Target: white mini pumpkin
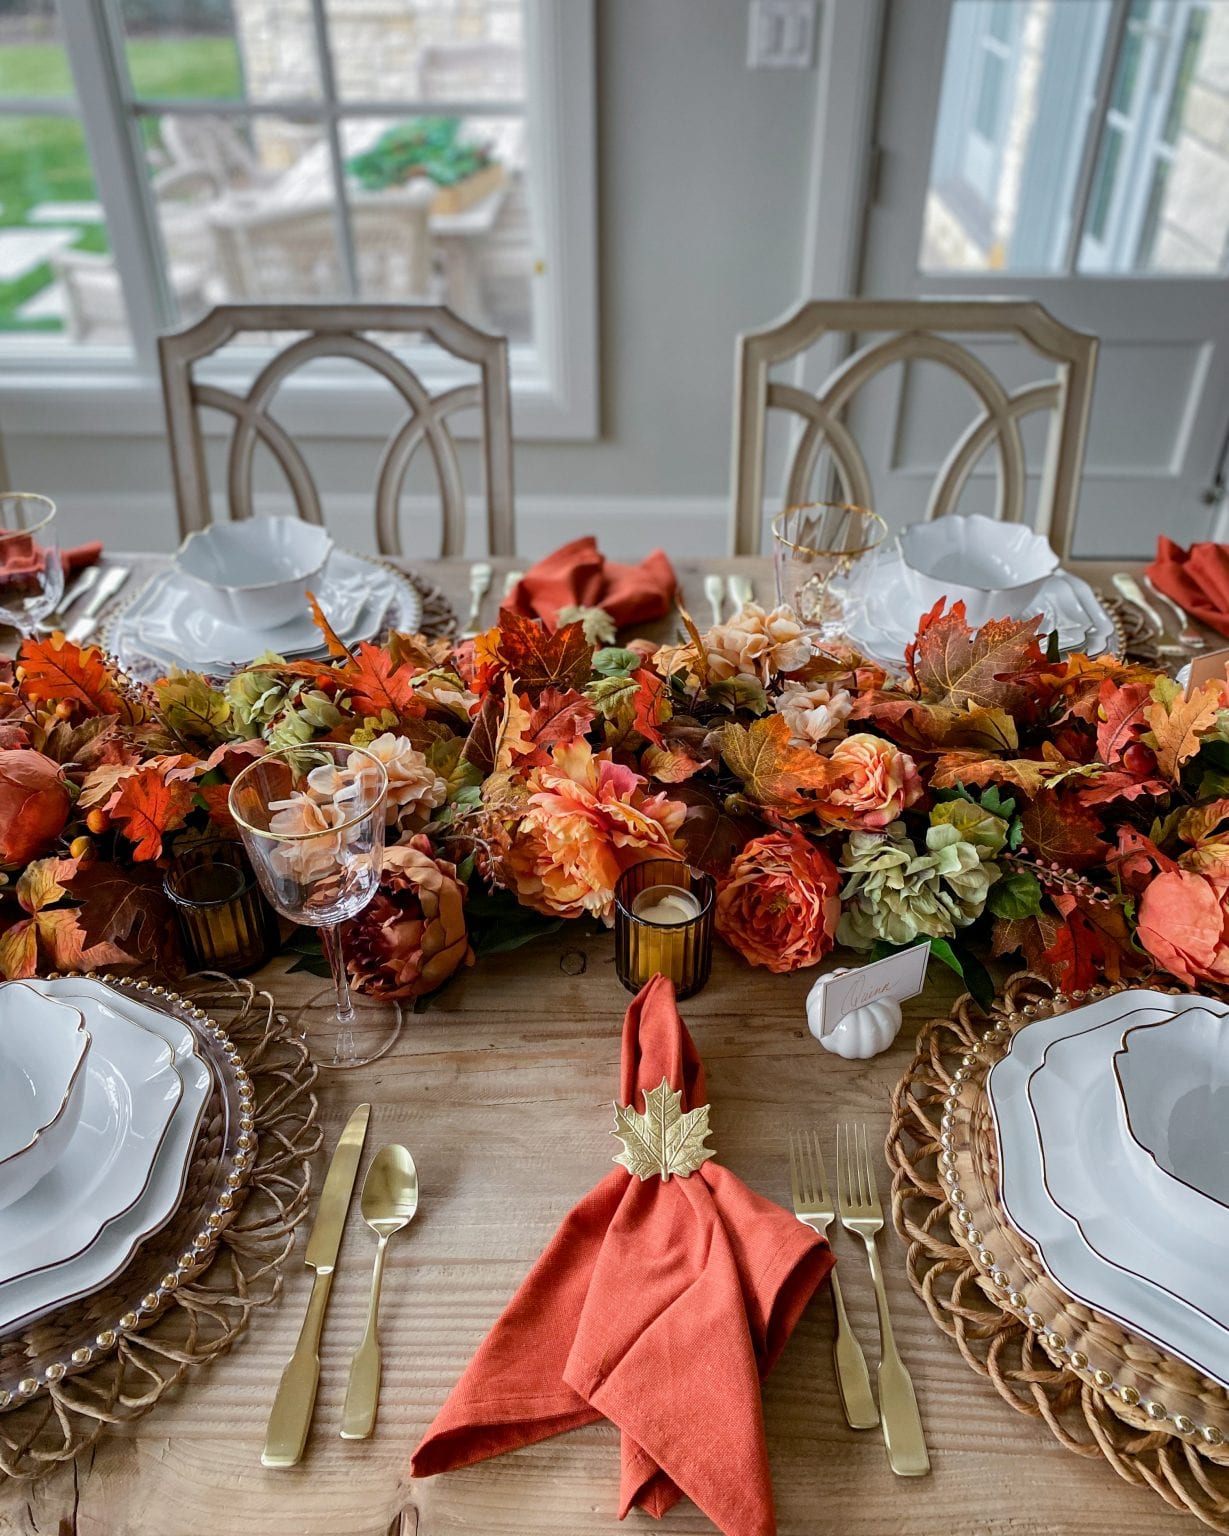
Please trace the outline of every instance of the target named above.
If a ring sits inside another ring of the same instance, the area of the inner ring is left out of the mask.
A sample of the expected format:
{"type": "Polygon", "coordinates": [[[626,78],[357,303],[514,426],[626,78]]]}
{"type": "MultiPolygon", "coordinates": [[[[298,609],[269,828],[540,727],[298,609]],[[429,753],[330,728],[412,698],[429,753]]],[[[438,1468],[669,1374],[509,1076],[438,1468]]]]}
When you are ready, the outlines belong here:
{"type": "Polygon", "coordinates": [[[827,1035],[821,1034],[823,1011],[823,992],[830,981],[847,972],[839,969],[818,978],[808,994],[807,1003],[808,1024],[810,1031],[825,1049],[846,1058],[864,1059],[881,1053],[893,1043],[902,1025],[901,1004],[892,998],[880,998],[856,1008],[843,1017],[827,1035]]]}

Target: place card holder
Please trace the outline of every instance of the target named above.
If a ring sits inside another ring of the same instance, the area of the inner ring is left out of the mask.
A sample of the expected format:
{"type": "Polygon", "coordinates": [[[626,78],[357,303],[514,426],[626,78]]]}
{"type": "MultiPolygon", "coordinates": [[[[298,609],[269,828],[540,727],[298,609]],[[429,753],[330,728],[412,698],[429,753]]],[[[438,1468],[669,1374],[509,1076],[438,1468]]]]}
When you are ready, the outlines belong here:
{"type": "Polygon", "coordinates": [[[616,969],[619,980],[629,991],[636,992],[657,972],[673,980],[679,999],[691,996],[705,985],[711,969],[715,883],[711,876],[677,860],[652,859],[632,866],[622,874],[615,888],[615,927],[616,969]]]}
{"type": "Polygon", "coordinates": [[[261,966],[278,945],[276,921],[259,890],[241,844],[221,839],[210,839],[179,850],[162,886],[173,905],[190,970],[213,970],[232,975],[244,974],[261,966]]]}

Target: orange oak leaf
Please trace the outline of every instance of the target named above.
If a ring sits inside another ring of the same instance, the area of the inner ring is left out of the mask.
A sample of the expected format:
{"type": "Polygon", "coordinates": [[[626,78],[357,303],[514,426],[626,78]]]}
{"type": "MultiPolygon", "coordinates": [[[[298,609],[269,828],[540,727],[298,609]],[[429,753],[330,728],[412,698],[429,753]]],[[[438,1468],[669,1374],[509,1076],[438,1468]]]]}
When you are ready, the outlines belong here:
{"type": "Polygon", "coordinates": [[[1183,763],[1199,750],[1201,734],[1213,723],[1221,706],[1221,685],[1213,680],[1188,698],[1177,684],[1167,679],[1159,679],[1153,689],[1152,700],[1144,711],[1149,730],[1150,744],[1156,752],[1158,773],[1175,782],[1183,763]]]}
{"type": "Polygon", "coordinates": [[[1145,683],[1151,686],[1156,670],[1142,664],[1125,662],[1110,656],[1091,658],[1081,653],[1074,653],[1051,669],[1040,672],[1036,681],[1048,693],[1058,720],[1077,719],[1089,725],[1097,722],[1101,705],[1100,692],[1103,683],[1108,680],[1120,685],[1145,683]]]}
{"type": "Polygon", "coordinates": [[[90,714],[112,715],[124,712],[124,697],[118,678],[109,668],[103,653],[97,646],[79,647],[58,632],[43,640],[28,638],[23,640],[18,654],[19,692],[27,702],[66,701],[90,714]]]}
{"type": "Polygon", "coordinates": [[[956,707],[878,693],[860,696],[855,702],[851,718],[870,720],[897,744],[913,752],[927,752],[959,748],[978,749],[983,753],[1008,753],[1020,748],[1015,720],[1003,708],[956,707]]]}
{"type": "Polygon", "coordinates": [[[791,732],[785,717],[774,713],[745,727],[735,722],[726,723],[720,733],[719,742],[722,759],[733,774],[742,781],[745,794],[759,804],[773,806],[797,806],[803,791],[823,789],[832,773],[827,761],[812,750],[791,745],[791,732]]]}
{"type": "Polygon", "coordinates": [[[931,786],[937,789],[954,788],[960,785],[980,786],[992,783],[1008,784],[1031,796],[1068,779],[1095,774],[1098,766],[1072,763],[1048,743],[1044,743],[1040,759],[987,757],[983,752],[974,750],[955,750],[944,753],[937,761],[930,779],[931,786]]]}
{"type": "Polygon", "coordinates": [[[492,690],[483,699],[461,753],[462,759],[474,765],[484,776],[508,769],[514,759],[532,751],[533,745],[527,734],[531,713],[517,696],[511,675],[505,672],[502,681],[502,693],[492,690]]]}
{"type": "Polygon", "coordinates": [[[1040,791],[1020,815],[1023,844],[1033,858],[1045,863],[1055,863],[1064,868],[1081,868],[1104,863],[1111,847],[1102,840],[1103,824],[1093,812],[1081,806],[1071,797],[1047,788],[1040,791]]]}
{"type": "Polygon", "coordinates": [[[1150,686],[1142,683],[1119,685],[1107,678],[1101,685],[1098,696],[1097,750],[1102,762],[1111,765],[1119,763],[1124,752],[1148,727],[1144,712],[1150,696],[1150,686]]]}
{"type": "Polygon", "coordinates": [[[1044,653],[1038,638],[1039,616],[1023,620],[1007,619],[991,620],[974,632],[966,622],[964,602],[956,602],[947,613],[941,600],[921,621],[916,638],[906,650],[906,663],[911,677],[926,702],[949,705],[961,710],[971,707],[1006,709],[1014,713],[1034,703],[1037,691],[1031,675],[1044,663],[1044,653]]]}
{"type": "Polygon", "coordinates": [[[1164,781],[1154,777],[1140,777],[1123,770],[1114,769],[1101,773],[1094,779],[1073,789],[1072,793],[1079,804],[1088,807],[1110,804],[1117,800],[1135,800],[1147,796],[1161,796],[1170,794],[1170,786],[1164,781]]]}
{"type": "Polygon", "coordinates": [[[588,681],[592,670],[593,647],[585,637],[583,625],[576,621],[551,632],[539,621],[526,618],[509,607],[500,610],[498,658],[501,664],[512,675],[519,687],[534,697],[544,689],[552,686],[561,690],[579,689],[588,681]]]}
{"type": "Polygon", "coordinates": [[[1229,798],[1220,798],[1206,804],[1189,808],[1183,812],[1178,822],[1178,835],[1187,843],[1198,846],[1210,840],[1229,816],[1229,798]]]}
{"type": "Polygon", "coordinates": [[[91,943],[83,927],[81,910],[56,905],[71,895],[71,884],[81,861],[53,857],[34,861],[26,867],[16,886],[17,900],[27,917],[13,924],[0,937],[0,974],[12,981],[37,974],[43,959],[47,969],[90,969],[125,961],[128,957],[120,947],[110,943],[91,943]]]}
{"type": "Polygon", "coordinates": [[[161,855],[163,834],[182,826],[193,801],[193,786],[184,778],[167,779],[161,766],[153,764],[139,769],[122,782],[118,796],[110,806],[110,817],[134,845],[133,857],[136,862],[155,860],[161,855]]]}

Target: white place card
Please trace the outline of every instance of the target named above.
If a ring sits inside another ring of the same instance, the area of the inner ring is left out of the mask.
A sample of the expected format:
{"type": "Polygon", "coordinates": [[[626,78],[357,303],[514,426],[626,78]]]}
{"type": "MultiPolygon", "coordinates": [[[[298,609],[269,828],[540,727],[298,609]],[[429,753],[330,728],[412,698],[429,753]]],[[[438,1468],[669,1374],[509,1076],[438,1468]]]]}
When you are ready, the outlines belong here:
{"type": "Polygon", "coordinates": [[[1223,680],[1229,677],[1229,648],[1223,648],[1192,659],[1186,685],[1186,697],[1189,698],[1207,682],[1214,679],[1223,680]]]}
{"type": "Polygon", "coordinates": [[[922,943],[882,959],[828,978],[821,992],[820,1038],[830,1033],[845,1016],[866,1004],[886,998],[901,1002],[919,994],[924,986],[930,951],[929,943],[922,943]]]}

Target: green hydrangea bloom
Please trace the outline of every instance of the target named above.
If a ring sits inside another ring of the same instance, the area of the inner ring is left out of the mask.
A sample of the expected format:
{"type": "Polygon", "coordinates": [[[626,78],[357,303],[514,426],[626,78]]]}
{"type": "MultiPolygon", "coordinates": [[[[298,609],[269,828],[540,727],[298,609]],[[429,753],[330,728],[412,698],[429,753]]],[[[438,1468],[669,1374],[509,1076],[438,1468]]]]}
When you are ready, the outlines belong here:
{"type": "Polygon", "coordinates": [[[927,829],[926,852],[919,852],[901,821],[879,831],[855,831],[846,842],[840,867],[850,876],[841,892],[843,908],[837,935],[839,943],[858,950],[869,950],[877,940],[903,946],[923,937],[948,938],[981,915],[989,889],[999,872],[996,864],[984,861],[976,845],[964,840],[958,827],[947,822],[927,829]]]}

